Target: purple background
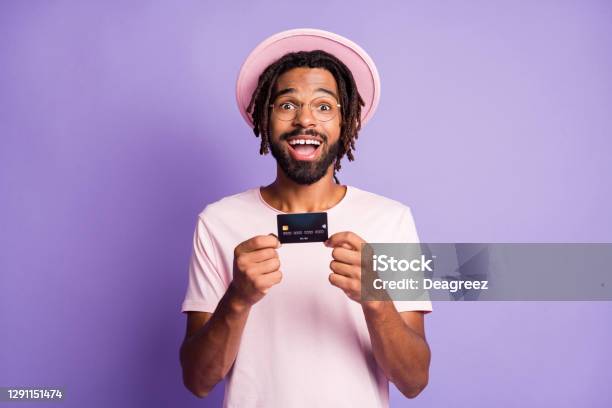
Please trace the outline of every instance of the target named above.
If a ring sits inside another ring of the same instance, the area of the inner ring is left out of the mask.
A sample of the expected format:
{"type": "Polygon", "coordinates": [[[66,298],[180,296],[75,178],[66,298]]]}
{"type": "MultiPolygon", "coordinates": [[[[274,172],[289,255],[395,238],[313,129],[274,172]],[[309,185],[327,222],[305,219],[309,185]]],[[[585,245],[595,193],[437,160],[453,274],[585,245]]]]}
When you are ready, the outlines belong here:
{"type": "MultiPolygon", "coordinates": [[[[422,239],[437,242],[612,242],[612,140],[612,3],[607,1],[405,2],[310,1],[306,2],[19,1],[4,1],[0,5],[0,386],[65,385],[70,407],[149,406],[220,406],[224,387],[218,386],[209,398],[199,401],[183,388],[177,356],[186,318],[178,312],[186,286],[188,258],[196,216],[208,202],[274,180],[274,159],[258,156],[258,141],[244,124],[234,103],[234,84],[241,62],[258,42],[279,30],[311,26],[343,34],[363,46],[378,64],[383,84],[381,104],[375,117],[360,134],[356,162],[344,165],[339,180],[410,204],[422,239]]],[[[611,302],[501,302],[473,304],[437,303],[425,322],[433,354],[430,384],[416,400],[406,400],[392,387],[392,406],[437,407],[541,406],[574,407],[612,407],[611,302]]]]}

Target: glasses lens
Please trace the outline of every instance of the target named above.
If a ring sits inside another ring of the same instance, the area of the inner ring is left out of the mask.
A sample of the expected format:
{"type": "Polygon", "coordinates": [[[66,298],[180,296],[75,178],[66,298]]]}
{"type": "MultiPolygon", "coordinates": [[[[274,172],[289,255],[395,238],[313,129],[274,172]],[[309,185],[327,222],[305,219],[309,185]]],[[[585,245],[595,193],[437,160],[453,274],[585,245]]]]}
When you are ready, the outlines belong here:
{"type": "Polygon", "coordinates": [[[334,98],[321,97],[316,99],[311,102],[311,110],[314,117],[318,120],[323,122],[328,121],[332,119],[336,116],[338,112],[338,108],[337,103],[334,98]]]}
{"type": "Polygon", "coordinates": [[[298,107],[294,104],[290,102],[286,101],[281,101],[274,104],[274,111],[280,120],[293,120],[296,114],[298,107]]]}

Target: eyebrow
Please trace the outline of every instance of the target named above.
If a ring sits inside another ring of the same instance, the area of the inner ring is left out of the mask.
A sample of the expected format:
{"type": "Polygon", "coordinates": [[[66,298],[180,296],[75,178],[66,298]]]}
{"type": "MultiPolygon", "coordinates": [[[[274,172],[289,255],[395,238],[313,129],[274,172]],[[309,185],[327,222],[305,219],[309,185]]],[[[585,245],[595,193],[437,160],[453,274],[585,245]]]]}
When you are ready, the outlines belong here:
{"type": "MultiPolygon", "coordinates": [[[[275,99],[283,95],[284,95],[296,92],[296,88],[286,88],[279,91],[279,92],[275,94],[273,99],[275,99]]],[[[326,93],[332,96],[337,100],[339,100],[338,96],[332,91],[325,88],[318,88],[314,91],[317,92],[321,92],[326,93]]]]}

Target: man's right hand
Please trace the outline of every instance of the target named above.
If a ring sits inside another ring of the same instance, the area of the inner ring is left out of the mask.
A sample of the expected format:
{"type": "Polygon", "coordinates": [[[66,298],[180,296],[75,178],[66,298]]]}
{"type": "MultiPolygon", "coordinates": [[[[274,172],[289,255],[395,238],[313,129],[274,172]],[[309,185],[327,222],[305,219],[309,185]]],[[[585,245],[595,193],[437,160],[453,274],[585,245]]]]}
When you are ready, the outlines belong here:
{"type": "Polygon", "coordinates": [[[233,280],[230,286],[235,295],[239,301],[250,307],[263,298],[270,288],[280,282],[282,278],[282,274],[280,270],[280,261],[276,249],[280,248],[280,242],[277,237],[272,235],[262,235],[253,237],[243,242],[236,247],[234,251],[234,261],[233,280]]]}
{"type": "Polygon", "coordinates": [[[272,286],[280,282],[282,277],[279,258],[276,249],[281,246],[279,240],[273,235],[256,236],[238,245],[234,251],[233,280],[213,313],[207,315],[189,312],[187,333],[181,348],[180,359],[183,370],[183,380],[187,388],[198,397],[204,397],[227,375],[235,360],[244,328],[248,317],[250,307],[262,298],[272,286]]]}

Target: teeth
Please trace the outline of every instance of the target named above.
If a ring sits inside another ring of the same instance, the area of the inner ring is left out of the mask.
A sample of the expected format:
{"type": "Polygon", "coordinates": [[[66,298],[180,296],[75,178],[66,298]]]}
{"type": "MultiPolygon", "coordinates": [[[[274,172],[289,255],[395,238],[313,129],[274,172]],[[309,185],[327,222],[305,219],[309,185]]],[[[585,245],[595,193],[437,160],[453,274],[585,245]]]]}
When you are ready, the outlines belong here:
{"type": "Polygon", "coordinates": [[[304,144],[320,145],[320,142],[316,140],[304,139],[294,139],[296,140],[292,140],[288,143],[291,145],[304,144]]]}

